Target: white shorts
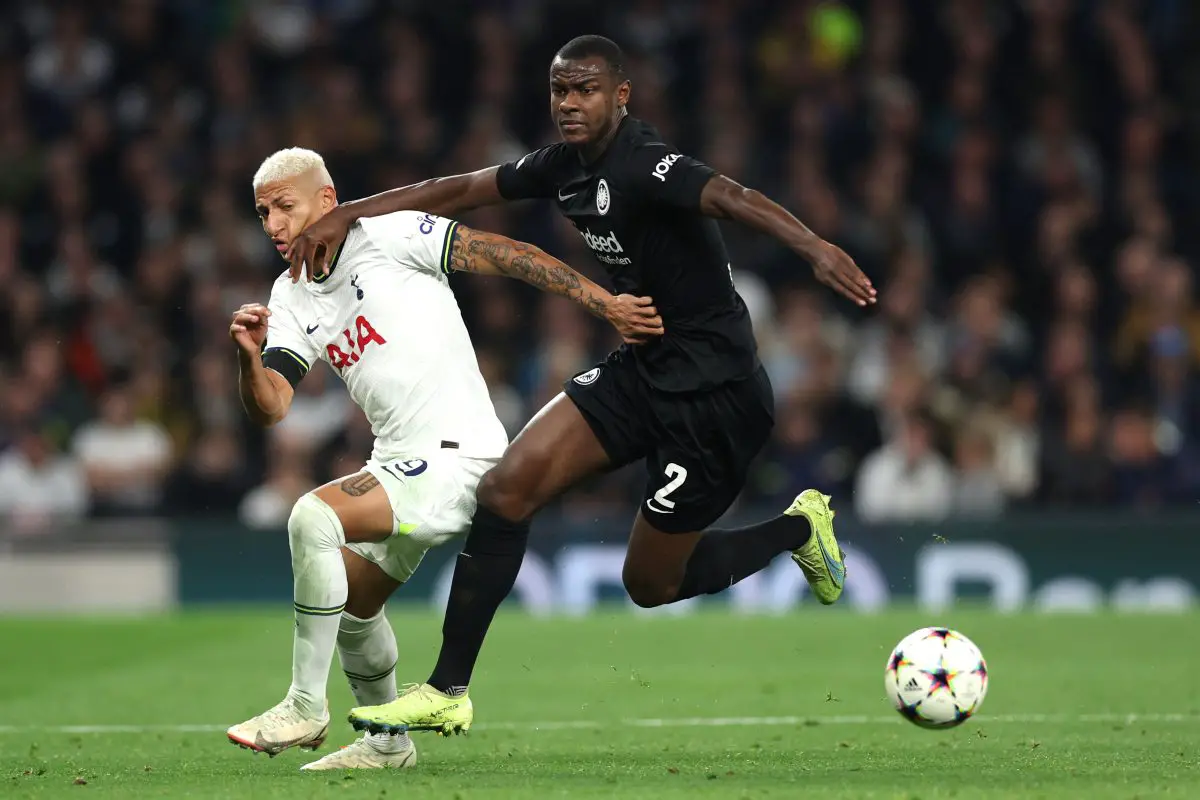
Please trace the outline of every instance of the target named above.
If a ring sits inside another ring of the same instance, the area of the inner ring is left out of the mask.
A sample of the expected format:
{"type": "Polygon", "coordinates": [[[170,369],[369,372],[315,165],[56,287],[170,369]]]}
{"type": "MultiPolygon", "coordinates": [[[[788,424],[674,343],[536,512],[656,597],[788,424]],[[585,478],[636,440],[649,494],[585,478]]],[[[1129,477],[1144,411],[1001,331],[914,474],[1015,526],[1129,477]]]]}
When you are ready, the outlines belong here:
{"type": "Polygon", "coordinates": [[[363,468],[377,478],[387,494],[393,512],[394,528],[391,536],[380,542],[348,543],[346,548],[376,564],[386,573],[398,581],[405,582],[415,571],[426,551],[468,531],[476,508],[475,490],[482,476],[499,462],[499,458],[487,459],[464,457],[451,450],[441,450],[424,459],[410,459],[383,463],[371,458],[363,468]]]}

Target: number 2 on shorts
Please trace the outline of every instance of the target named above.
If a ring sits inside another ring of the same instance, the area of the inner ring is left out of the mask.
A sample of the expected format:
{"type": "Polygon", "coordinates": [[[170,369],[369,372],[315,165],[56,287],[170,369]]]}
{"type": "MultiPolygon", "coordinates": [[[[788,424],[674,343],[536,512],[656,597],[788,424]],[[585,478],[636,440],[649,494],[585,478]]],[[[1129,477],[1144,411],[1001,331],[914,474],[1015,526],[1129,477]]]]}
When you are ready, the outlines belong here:
{"type": "Polygon", "coordinates": [[[673,462],[666,465],[664,472],[669,482],[654,494],[653,499],[665,509],[674,509],[675,501],[668,499],[670,494],[677,490],[687,479],[687,469],[673,462]]]}

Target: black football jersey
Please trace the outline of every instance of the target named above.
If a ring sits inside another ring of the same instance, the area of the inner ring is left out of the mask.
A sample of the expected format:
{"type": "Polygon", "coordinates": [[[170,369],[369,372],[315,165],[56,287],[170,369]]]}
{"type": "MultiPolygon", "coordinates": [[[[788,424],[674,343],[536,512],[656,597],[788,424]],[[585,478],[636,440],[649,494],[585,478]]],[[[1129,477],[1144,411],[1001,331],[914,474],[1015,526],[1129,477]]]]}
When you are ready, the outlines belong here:
{"type": "Polygon", "coordinates": [[[649,343],[631,347],[641,375],[652,387],[671,392],[702,390],[751,376],[759,365],[749,313],[733,286],[729,259],[717,222],[700,214],[700,193],[716,171],[665,143],[653,126],[627,116],[606,151],[595,163],[586,164],[576,149],[559,142],[501,166],[497,176],[499,190],[506,199],[552,198],[611,277],[616,292],[651,297],[664,321],[665,335],[649,343]]]}

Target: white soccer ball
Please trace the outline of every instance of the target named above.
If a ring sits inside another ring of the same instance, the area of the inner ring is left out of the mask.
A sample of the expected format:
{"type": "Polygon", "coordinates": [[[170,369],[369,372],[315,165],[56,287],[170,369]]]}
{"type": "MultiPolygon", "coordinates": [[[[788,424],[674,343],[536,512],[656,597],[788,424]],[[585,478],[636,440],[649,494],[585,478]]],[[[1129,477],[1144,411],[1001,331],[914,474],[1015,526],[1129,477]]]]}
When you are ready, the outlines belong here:
{"type": "Polygon", "coordinates": [[[985,661],[979,648],[961,633],[946,628],[930,627],[918,630],[903,639],[894,649],[888,660],[885,673],[885,688],[888,696],[899,713],[914,724],[926,728],[949,728],[959,725],[978,711],[987,693],[988,675],[985,661]]]}

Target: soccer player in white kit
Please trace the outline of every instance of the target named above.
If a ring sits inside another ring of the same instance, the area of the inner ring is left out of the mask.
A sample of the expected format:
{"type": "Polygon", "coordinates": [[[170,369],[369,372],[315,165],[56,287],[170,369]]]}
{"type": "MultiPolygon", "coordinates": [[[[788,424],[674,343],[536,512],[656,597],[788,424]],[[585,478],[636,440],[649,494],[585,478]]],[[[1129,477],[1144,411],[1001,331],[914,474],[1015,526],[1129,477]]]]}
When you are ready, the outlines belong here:
{"type": "MultiPolygon", "coordinates": [[[[422,212],[404,211],[357,222],[337,248],[326,272],[312,281],[293,282],[286,270],[275,282],[268,305],[245,304],[233,314],[229,334],[238,347],[240,393],[248,415],[256,424],[271,426],[286,416],[296,386],[317,360],[324,360],[345,382],[353,400],[365,412],[375,436],[374,451],[360,472],[317,488],[296,502],[287,523],[294,579],[295,625],[291,687],[280,704],[226,731],[231,742],[273,756],[291,747],[316,748],[324,741],[330,721],[325,688],[335,648],[359,705],[377,705],[395,698],[396,639],[382,609],[389,595],[412,575],[427,549],[468,531],[474,511],[476,485],[507,448],[507,435],[495,412],[447,276],[453,270],[510,276],[572,299],[612,324],[628,342],[662,334],[662,322],[648,297],[614,296],[538,248],[422,212]]],[[[257,213],[281,256],[296,235],[338,204],[334,185],[320,155],[293,147],[265,159],[253,180],[257,213]]],[[[302,769],[332,769],[412,766],[417,754],[408,736],[368,735],[302,769]]]]}

